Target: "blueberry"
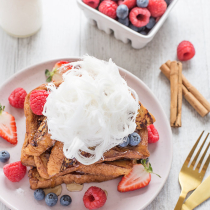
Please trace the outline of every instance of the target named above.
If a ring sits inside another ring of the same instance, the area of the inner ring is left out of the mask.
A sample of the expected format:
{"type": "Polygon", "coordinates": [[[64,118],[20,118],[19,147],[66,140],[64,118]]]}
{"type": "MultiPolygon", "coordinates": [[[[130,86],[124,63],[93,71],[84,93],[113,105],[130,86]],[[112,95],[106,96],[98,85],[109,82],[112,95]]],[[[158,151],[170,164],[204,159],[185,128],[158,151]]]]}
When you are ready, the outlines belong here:
{"type": "Polygon", "coordinates": [[[166,3],[168,7],[171,2],[171,0],[164,0],[166,3]]]}
{"type": "Polygon", "coordinates": [[[137,6],[141,8],[146,8],[148,6],[149,2],[149,0],[136,0],[137,6]]]}
{"type": "Polygon", "coordinates": [[[48,206],[52,206],[56,205],[56,204],[58,200],[58,196],[54,193],[50,193],[46,195],[45,200],[45,201],[48,206]]]}
{"type": "Polygon", "coordinates": [[[143,35],[147,35],[147,32],[145,31],[140,31],[139,33],[143,35]]]}
{"type": "Polygon", "coordinates": [[[138,32],[139,30],[139,28],[135,26],[130,23],[129,25],[129,29],[130,28],[135,31],[138,32]]]}
{"type": "Polygon", "coordinates": [[[122,19],[120,18],[117,20],[122,24],[126,26],[129,26],[129,18],[122,19]]]}
{"type": "Polygon", "coordinates": [[[0,162],[6,163],[4,162],[6,162],[10,159],[10,155],[9,152],[5,151],[0,151],[0,162]]]}
{"type": "Polygon", "coordinates": [[[44,199],[45,197],[45,192],[41,189],[36,189],[34,192],[34,198],[39,201],[44,199]]]}
{"type": "Polygon", "coordinates": [[[146,158],[146,164],[149,163],[149,158],[146,158]]]}
{"type": "Polygon", "coordinates": [[[150,18],[149,22],[146,26],[147,29],[151,29],[155,26],[156,22],[156,19],[154,17],[150,17],[150,18]]]}
{"type": "Polygon", "coordinates": [[[138,31],[139,32],[144,31],[146,27],[144,26],[142,27],[140,27],[138,31]]]}
{"type": "Polygon", "coordinates": [[[129,145],[132,146],[136,146],[140,143],[141,139],[141,138],[138,133],[135,132],[129,135],[129,145]]]}
{"type": "Polygon", "coordinates": [[[117,146],[121,147],[125,147],[128,146],[129,142],[129,138],[128,137],[124,137],[123,140],[124,140],[123,143],[122,143],[117,146]]]}
{"type": "Polygon", "coordinates": [[[72,200],[70,196],[68,195],[64,195],[60,198],[60,202],[62,206],[69,206],[71,204],[72,200]]]}
{"type": "Polygon", "coordinates": [[[120,4],[117,8],[116,13],[118,18],[124,19],[128,16],[129,12],[129,10],[127,6],[123,4],[121,6],[120,4]]]}

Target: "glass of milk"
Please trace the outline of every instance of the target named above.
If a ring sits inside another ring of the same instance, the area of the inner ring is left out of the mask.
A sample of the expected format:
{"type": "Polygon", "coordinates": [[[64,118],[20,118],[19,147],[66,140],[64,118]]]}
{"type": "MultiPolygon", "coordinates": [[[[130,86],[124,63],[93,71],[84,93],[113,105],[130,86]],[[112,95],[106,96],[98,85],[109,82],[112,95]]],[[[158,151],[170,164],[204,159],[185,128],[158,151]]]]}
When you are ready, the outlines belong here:
{"type": "Polygon", "coordinates": [[[42,22],[42,9],[41,0],[0,0],[0,25],[6,32],[12,36],[21,38],[28,37],[34,34],[40,29],[42,22]]]}

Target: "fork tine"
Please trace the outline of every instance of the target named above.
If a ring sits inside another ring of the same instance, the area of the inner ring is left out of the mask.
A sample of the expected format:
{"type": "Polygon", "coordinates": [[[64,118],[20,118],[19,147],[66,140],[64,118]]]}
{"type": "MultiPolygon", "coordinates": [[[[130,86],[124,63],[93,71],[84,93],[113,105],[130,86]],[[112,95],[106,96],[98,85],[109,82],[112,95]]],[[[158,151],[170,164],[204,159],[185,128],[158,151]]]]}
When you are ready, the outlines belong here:
{"type": "Polygon", "coordinates": [[[188,164],[197,146],[204,132],[204,130],[199,137],[191,150],[184,163],[185,165],[187,163],[188,164]]]}
{"type": "Polygon", "coordinates": [[[205,163],[202,169],[201,168],[201,173],[204,173],[204,175],[208,167],[210,160],[210,156],[209,154],[208,158],[205,163]]]}
{"type": "Polygon", "coordinates": [[[198,169],[199,170],[202,163],[209,148],[210,144],[210,141],[208,145],[205,150],[205,151],[202,156],[199,162],[196,167],[196,169],[198,169]]]}
{"type": "Polygon", "coordinates": [[[199,155],[200,155],[202,149],[209,135],[209,133],[208,133],[202,144],[199,149],[191,164],[193,166],[193,168],[195,164],[199,155]]]}

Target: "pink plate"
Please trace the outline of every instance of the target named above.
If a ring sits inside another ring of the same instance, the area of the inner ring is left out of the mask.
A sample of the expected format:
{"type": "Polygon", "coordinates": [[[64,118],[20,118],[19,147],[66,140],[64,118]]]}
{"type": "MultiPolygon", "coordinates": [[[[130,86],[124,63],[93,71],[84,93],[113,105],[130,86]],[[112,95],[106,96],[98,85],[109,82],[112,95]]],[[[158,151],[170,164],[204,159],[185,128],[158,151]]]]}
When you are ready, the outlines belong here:
{"type": "MultiPolygon", "coordinates": [[[[68,192],[64,183],[62,186],[62,195],[69,194],[72,198],[71,210],[85,210],[83,202],[83,196],[86,190],[91,186],[97,186],[107,191],[108,193],[108,198],[106,204],[100,209],[103,210],[107,209],[112,210],[123,210],[127,209],[138,210],[143,209],[150,204],[160,191],[165,183],[169,174],[172,161],[172,136],[171,129],[165,114],[160,104],[154,95],[142,81],[134,75],[119,67],[121,74],[125,79],[130,87],[136,90],[140,100],[149,111],[155,116],[156,120],[155,125],[160,135],[160,139],[158,143],[149,145],[149,150],[151,154],[150,159],[154,172],[162,176],[160,178],[153,174],[151,182],[147,187],[132,192],[120,193],[117,190],[117,186],[121,178],[106,182],[85,184],[83,190],[80,192],[68,192]]],[[[21,148],[24,140],[25,130],[25,119],[23,110],[17,109],[10,106],[8,101],[8,97],[13,90],[18,87],[23,87],[28,92],[45,82],[45,69],[51,70],[56,62],[60,60],[75,61],[79,58],[63,58],[49,61],[29,67],[12,76],[0,89],[1,104],[6,106],[5,110],[15,116],[17,125],[18,139],[18,144],[13,146],[0,138],[0,150],[7,150],[11,156],[9,163],[20,160],[21,148]]],[[[35,210],[40,209],[45,210],[47,209],[52,209],[46,205],[44,200],[39,202],[34,199],[33,192],[30,188],[28,178],[26,175],[19,183],[12,183],[3,175],[3,166],[6,164],[0,163],[0,200],[11,209],[16,210],[35,210]],[[16,190],[20,187],[24,192],[21,193],[16,190]]],[[[63,209],[59,201],[53,208],[54,210],[63,209]]]]}

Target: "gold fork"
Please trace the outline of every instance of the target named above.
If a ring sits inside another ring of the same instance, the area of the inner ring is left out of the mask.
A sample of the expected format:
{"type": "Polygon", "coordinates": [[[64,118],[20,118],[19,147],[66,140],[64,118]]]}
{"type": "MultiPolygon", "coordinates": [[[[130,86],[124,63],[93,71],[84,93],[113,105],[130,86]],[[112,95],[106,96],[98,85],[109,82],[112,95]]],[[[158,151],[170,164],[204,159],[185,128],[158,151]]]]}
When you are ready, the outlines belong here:
{"type": "Polygon", "coordinates": [[[209,132],[207,135],[205,139],[199,149],[197,153],[189,167],[188,166],[188,165],[193,154],[204,132],[204,130],[199,137],[195,144],[191,150],[181,169],[179,176],[179,182],[181,186],[181,193],[178,201],[174,209],[175,210],[181,210],[182,205],[187,194],[191,191],[198,187],[201,183],[204,176],[207,168],[210,161],[210,154],[199,174],[199,171],[200,167],[204,159],[210,145],[210,142],[208,145],[194,171],[193,169],[200,153],[209,135],[209,132]]]}

